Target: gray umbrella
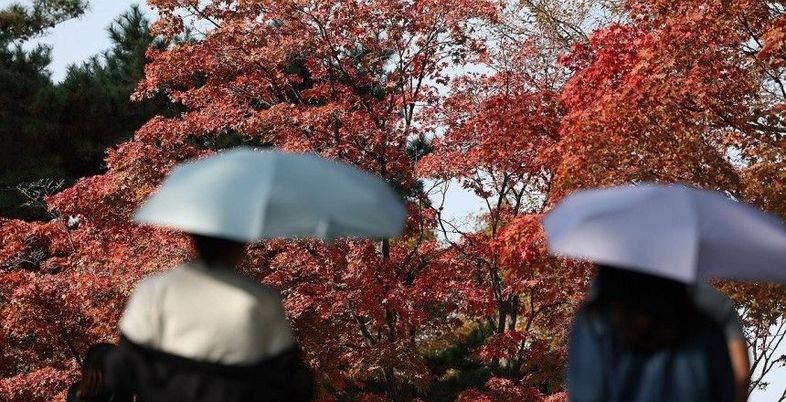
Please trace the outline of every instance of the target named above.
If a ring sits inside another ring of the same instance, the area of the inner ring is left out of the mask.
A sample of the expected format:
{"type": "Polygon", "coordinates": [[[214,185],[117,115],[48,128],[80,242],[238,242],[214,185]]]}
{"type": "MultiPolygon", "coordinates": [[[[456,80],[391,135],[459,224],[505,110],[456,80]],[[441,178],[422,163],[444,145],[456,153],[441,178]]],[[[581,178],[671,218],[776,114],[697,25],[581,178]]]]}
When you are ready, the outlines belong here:
{"type": "Polygon", "coordinates": [[[328,160],[312,154],[300,154],[269,150],[259,151],[247,148],[237,148],[211,157],[181,164],[173,169],[156,193],[147,200],[134,215],[134,221],[177,229],[188,232],[247,242],[268,238],[288,237],[292,238],[315,237],[330,240],[341,237],[360,237],[381,238],[397,236],[402,229],[406,215],[401,199],[383,179],[344,163],[328,160]]]}
{"type": "Polygon", "coordinates": [[[680,185],[647,184],[581,191],[568,196],[547,215],[544,221],[549,249],[552,254],[618,266],[686,282],[693,282],[700,277],[708,277],[786,282],[786,228],[780,220],[749,205],[729,199],[722,194],[680,185]]]}

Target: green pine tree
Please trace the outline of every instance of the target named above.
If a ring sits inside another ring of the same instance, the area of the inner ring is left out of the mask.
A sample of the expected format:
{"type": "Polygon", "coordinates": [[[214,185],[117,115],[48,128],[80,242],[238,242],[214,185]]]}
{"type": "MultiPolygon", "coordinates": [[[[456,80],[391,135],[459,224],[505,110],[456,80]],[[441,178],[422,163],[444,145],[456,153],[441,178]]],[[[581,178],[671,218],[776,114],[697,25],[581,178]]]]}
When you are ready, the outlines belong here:
{"type": "Polygon", "coordinates": [[[40,217],[43,209],[39,206],[28,207],[30,191],[21,192],[17,187],[43,178],[58,179],[64,178],[61,160],[57,153],[58,123],[52,119],[52,112],[59,108],[60,100],[47,68],[51,61],[50,48],[40,45],[31,50],[24,50],[22,45],[29,39],[42,34],[58,23],[82,15],[87,3],[79,0],[34,0],[30,6],[14,4],[0,10],[0,154],[0,216],[31,218],[40,217]]]}
{"type": "Polygon", "coordinates": [[[77,4],[84,6],[82,2],[70,0],[37,0],[31,9],[16,5],[0,11],[0,38],[5,38],[0,53],[0,130],[0,217],[47,220],[51,216],[38,198],[57,189],[56,183],[66,187],[81,177],[99,174],[104,170],[103,159],[107,149],[131,138],[135,130],[155,115],[173,115],[180,112],[178,106],[171,103],[165,95],[134,103],[129,98],[143,75],[147,49],[152,46],[163,47],[169,45],[150,35],[150,23],[139,6],[134,6],[114,20],[106,29],[113,46],[79,65],[70,65],[63,83],[53,84],[47,69],[50,63],[50,49],[44,45],[27,52],[20,45],[26,40],[42,33],[57,22],[77,15],[73,8],[77,4]]]}
{"type": "Polygon", "coordinates": [[[63,100],[63,108],[60,112],[61,137],[63,141],[62,156],[64,166],[68,175],[75,178],[96,174],[103,170],[102,163],[106,149],[131,138],[135,130],[155,115],[173,115],[178,109],[164,96],[139,102],[130,102],[130,96],[143,75],[146,50],[151,46],[166,46],[162,42],[150,36],[150,23],[140,8],[135,5],[114,20],[107,30],[112,43],[111,48],[80,65],[70,67],[64,81],[59,87],[63,100]]]}
{"type": "Polygon", "coordinates": [[[79,0],[31,0],[29,6],[19,3],[14,3],[0,10],[0,43],[6,45],[11,42],[27,40],[42,34],[50,28],[61,22],[78,17],[84,13],[88,5],[87,1],[79,0]]]}

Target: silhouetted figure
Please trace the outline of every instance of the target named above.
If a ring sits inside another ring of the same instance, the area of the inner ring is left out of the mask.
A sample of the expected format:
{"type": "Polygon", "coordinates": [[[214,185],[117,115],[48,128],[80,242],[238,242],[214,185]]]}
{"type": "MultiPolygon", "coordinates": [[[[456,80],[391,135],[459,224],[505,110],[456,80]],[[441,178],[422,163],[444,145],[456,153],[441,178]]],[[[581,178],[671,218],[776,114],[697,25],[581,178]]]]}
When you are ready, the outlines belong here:
{"type": "MultiPolygon", "coordinates": [[[[737,395],[736,402],[743,402],[747,400],[748,389],[750,380],[750,365],[747,347],[747,343],[742,322],[735,305],[727,296],[702,280],[689,287],[689,291],[697,308],[722,327],[725,336],[735,380],[735,387],[737,395]]],[[[592,284],[587,295],[587,301],[591,301],[596,295],[596,286],[592,284]]]]}
{"type": "Polygon", "coordinates": [[[169,271],[154,275],[141,281],[133,292],[120,323],[122,342],[109,359],[112,384],[136,394],[145,402],[170,401],[192,402],[203,401],[310,401],[313,391],[313,382],[310,372],[302,361],[278,293],[238,273],[234,268],[243,253],[245,244],[203,236],[192,236],[200,258],[169,271]]]}
{"type": "Polygon", "coordinates": [[[105,360],[108,354],[116,346],[109,343],[98,343],[89,347],[82,362],[81,379],[70,387],[67,394],[66,402],[130,402],[133,400],[131,396],[127,394],[113,392],[107,386],[105,379],[105,360]]]}
{"type": "Polygon", "coordinates": [[[569,348],[567,381],[569,400],[575,402],[733,402],[735,398],[734,379],[723,329],[697,306],[687,285],[663,278],[601,265],[598,271],[595,296],[578,311],[571,333],[569,348]]]}

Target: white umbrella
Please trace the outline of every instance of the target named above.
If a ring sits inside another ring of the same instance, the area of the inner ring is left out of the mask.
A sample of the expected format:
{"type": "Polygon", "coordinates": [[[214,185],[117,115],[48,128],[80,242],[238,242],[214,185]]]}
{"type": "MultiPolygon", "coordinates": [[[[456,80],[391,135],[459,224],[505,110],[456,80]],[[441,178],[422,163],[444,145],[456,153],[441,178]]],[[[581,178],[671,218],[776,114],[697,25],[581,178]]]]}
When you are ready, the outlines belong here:
{"type": "Polygon", "coordinates": [[[786,226],[775,217],[743,203],[734,201],[720,194],[679,185],[646,184],[580,191],[569,196],[561,202],[545,217],[544,222],[550,253],[639,271],[690,283],[701,277],[708,277],[786,282],[786,226]]]}
{"type": "Polygon", "coordinates": [[[406,215],[400,198],[383,179],[346,164],[329,160],[310,154],[297,154],[270,150],[258,151],[247,148],[237,148],[214,156],[182,164],[174,168],[158,190],[135,212],[134,221],[172,228],[188,232],[246,242],[251,242],[265,238],[290,237],[318,237],[329,241],[339,237],[363,237],[380,238],[397,236],[401,231],[406,215]]]}

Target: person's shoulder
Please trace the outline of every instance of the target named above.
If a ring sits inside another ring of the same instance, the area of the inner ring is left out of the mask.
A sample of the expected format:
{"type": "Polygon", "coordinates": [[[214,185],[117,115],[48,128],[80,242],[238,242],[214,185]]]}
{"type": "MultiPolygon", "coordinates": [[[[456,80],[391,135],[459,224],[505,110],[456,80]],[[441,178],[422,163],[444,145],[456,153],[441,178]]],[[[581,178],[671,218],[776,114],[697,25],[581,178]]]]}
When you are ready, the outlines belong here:
{"type": "Polygon", "coordinates": [[[735,308],[733,303],[726,295],[707,283],[703,282],[698,282],[693,288],[693,297],[694,301],[698,307],[707,313],[713,318],[717,320],[725,317],[734,312],[735,308]]]}
{"type": "Polygon", "coordinates": [[[233,268],[220,269],[203,271],[208,275],[237,288],[263,302],[280,301],[281,297],[279,291],[269,286],[262,283],[258,280],[233,268]]]}
{"type": "Polygon", "coordinates": [[[256,292],[259,298],[268,301],[268,300],[273,301],[280,301],[282,298],[281,293],[276,289],[265,284],[257,283],[257,287],[256,292]]]}
{"type": "Polygon", "coordinates": [[[172,284],[180,283],[184,277],[189,275],[188,268],[190,263],[183,263],[174,268],[149,274],[138,281],[135,287],[135,291],[140,292],[147,292],[162,288],[172,284]]]}
{"type": "Polygon", "coordinates": [[[586,305],[583,305],[578,308],[575,313],[573,319],[573,325],[579,325],[579,324],[583,325],[588,323],[590,318],[589,319],[590,313],[586,305]]]}
{"type": "Polygon", "coordinates": [[[609,324],[606,312],[601,309],[595,308],[586,304],[579,308],[576,312],[573,323],[574,328],[581,328],[596,334],[605,334],[608,330],[609,324]]]}
{"type": "Polygon", "coordinates": [[[252,278],[242,275],[238,275],[238,283],[243,289],[245,291],[252,295],[261,305],[269,306],[278,305],[282,303],[282,297],[279,291],[252,278]]]}
{"type": "Polygon", "coordinates": [[[252,304],[255,311],[263,317],[270,319],[274,317],[285,316],[282,294],[274,288],[264,284],[248,276],[237,274],[233,281],[236,286],[252,298],[249,301],[253,300],[252,304]]]}
{"type": "Polygon", "coordinates": [[[150,314],[155,311],[161,300],[161,296],[169,284],[177,282],[177,277],[173,278],[173,272],[179,268],[173,270],[154,273],[148,275],[137,282],[127,302],[123,315],[120,320],[119,324],[121,331],[132,339],[137,340],[150,338],[150,314]]]}

